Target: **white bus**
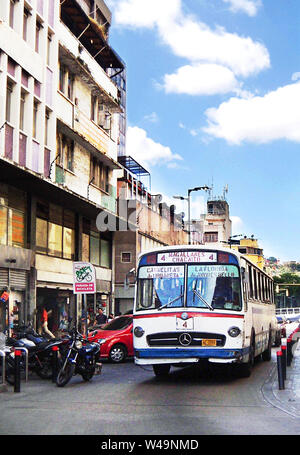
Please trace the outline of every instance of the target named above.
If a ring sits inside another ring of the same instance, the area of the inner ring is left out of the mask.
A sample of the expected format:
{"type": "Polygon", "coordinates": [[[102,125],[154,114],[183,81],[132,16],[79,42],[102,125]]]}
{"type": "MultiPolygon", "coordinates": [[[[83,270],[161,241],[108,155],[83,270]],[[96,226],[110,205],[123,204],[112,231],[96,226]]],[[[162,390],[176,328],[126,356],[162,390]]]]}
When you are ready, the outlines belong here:
{"type": "Polygon", "coordinates": [[[273,280],[245,256],[228,248],[211,248],[204,246],[188,246],[159,247],[140,256],[138,265],[136,291],[134,310],[134,341],[135,361],[136,365],[152,365],[156,376],[168,375],[171,365],[182,366],[202,361],[216,363],[230,364],[240,376],[246,377],[250,376],[255,357],[261,354],[263,359],[267,361],[271,359],[271,350],[276,334],[276,325],[273,280]]]}

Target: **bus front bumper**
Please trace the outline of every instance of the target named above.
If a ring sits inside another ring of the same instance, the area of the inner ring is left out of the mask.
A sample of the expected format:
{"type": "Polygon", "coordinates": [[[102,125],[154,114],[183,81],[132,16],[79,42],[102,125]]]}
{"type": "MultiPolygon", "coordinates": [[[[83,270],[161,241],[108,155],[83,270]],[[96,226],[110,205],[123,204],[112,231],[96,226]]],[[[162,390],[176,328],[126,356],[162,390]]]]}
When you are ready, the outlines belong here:
{"type": "Polygon", "coordinates": [[[247,360],[249,349],[220,349],[216,348],[208,349],[210,348],[196,349],[183,349],[180,348],[176,349],[135,349],[135,363],[139,365],[169,363],[195,363],[205,359],[210,362],[219,363],[239,363],[247,360]]]}

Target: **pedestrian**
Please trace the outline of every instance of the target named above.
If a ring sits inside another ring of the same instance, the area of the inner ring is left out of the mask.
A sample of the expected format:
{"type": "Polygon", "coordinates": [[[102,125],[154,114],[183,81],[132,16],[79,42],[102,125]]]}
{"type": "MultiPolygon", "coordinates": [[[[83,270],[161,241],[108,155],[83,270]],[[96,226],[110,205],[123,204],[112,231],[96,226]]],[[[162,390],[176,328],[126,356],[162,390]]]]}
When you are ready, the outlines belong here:
{"type": "Polygon", "coordinates": [[[108,317],[108,322],[109,322],[114,319],[114,316],[111,312],[108,317]]]}
{"type": "Polygon", "coordinates": [[[55,338],[55,337],[51,331],[49,330],[48,325],[48,317],[52,312],[52,310],[47,310],[44,306],[42,313],[41,320],[42,328],[45,334],[47,334],[51,338],[55,338]]]}
{"type": "Polygon", "coordinates": [[[98,314],[96,316],[94,323],[94,325],[104,325],[107,321],[107,317],[103,312],[102,308],[100,307],[98,310],[98,314]]]}

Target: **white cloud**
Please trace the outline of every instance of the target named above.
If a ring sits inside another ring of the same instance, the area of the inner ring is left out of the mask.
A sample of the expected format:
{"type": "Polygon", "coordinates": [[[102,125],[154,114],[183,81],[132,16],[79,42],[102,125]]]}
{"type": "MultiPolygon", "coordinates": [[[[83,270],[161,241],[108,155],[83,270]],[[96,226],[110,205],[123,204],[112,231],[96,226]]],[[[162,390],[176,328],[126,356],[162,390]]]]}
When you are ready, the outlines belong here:
{"type": "Polygon", "coordinates": [[[181,0],[124,0],[116,0],[107,2],[110,7],[114,9],[114,19],[117,24],[134,28],[152,28],[159,23],[164,23],[166,20],[171,21],[180,15],[181,9],[181,0]]]}
{"type": "Polygon", "coordinates": [[[269,55],[267,49],[260,42],[254,42],[250,37],[241,37],[236,34],[227,32],[223,27],[218,26],[213,30],[206,25],[191,18],[187,17],[175,21],[160,29],[160,34],[164,42],[170,46],[174,54],[187,59],[193,62],[212,63],[223,65],[229,68],[237,75],[245,77],[258,72],[269,67],[270,63],[269,55]]]}
{"type": "Polygon", "coordinates": [[[277,89],[261,97],[256,96],[248,99],[231,98],[229,101],[223,103],[217,108],[211,108],[206,111],[208,126],[202,129],[208,134],[216,137],[225,139],[229,143],[236,144],[240,144],[244,142],[259,143],[267,143],[275,140],[284,139],[296,142],[300,142],[300,112],[299,108],[300,102],[300,83],[294,83],[277,89]]]}
{"type": "Polygon", "coordinates": [[[230,218],[232,222],[232,235],[239,235],[239,234],[243,235],[244,225],[244,224],[241,218],[237,216],[230,216],[230,218]]]}
{"type": "Polygon", "coordinates": [[[171,165],[175,162],[183,159],[179,154],[173,154],[170,148],[166,146],[164,146],[148,137],[146,131],[138,127],[129,127],[127,131],[126,145],[127,155],[131,156],[147,168],[157,165],[171,165]]]}
{"type": "Polygon", "coordinates": [[[114,18],[116,25],[126,27],[155,29],[158,33],[158,39],[172,50],[173,54],[188,60],[193,64],[208,63],[224,66],[229,69],[237,76],[247,77],[269,67],[270,65],[269,53],[264,45],[254,41],[249,37],[243,37],[236,34],[227,32],[223,27],[217,26],[213,29],[183,11],[183,0],[114,0],[109,3],[114,9],[114,18]]]}
{"type": "Polygon", "coordinates": [[[164,88],[167,93],[173,93],[193,95],[208,95],[221,94],[233,91],[239,87],[239,85],[232,71],[226,67],[214,64],[197,64],[193,65],[187,65],[178,69],[176,73],[164,75],[164,88]]]}
{"type": "Polygon", "coordinates": [[[256,15],[260,6],[261,6],[261,1],[259,0],[223,0],[223,2],[228,3],[230,6],[230,10],[235,13],[240,11],[245,13],[252,17],[256,15]]]}

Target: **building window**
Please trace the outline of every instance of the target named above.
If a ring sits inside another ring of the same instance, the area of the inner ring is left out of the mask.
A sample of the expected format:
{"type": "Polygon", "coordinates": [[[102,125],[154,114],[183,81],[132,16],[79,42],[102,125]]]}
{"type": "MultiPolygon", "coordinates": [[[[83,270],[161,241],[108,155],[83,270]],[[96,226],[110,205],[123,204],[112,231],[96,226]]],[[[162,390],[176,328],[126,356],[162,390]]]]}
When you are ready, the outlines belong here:
{"type": "Polygon", "coordinates": [[[28,29],[29,14],[30,14],[28,10],[26,9],[24,9],[23,20],[23,38],[26,42],[27,41],[28,29]]]}
{"type": "Polygon", "coordinates": [[[1,185],[0,190],[0,245],[5,245],[17,247],[25,247],[25,194],[9,186],[1,185]]]}
{"type": "Polygon", "coordinates": [[[73,96],[74,82],[74,78],[73,74],[68,71],[68,88],[67,93],[68,99],[73,100],[73,96]]]}
{"type": "Polygon", "coordinates": [[[40,103],[36,100],[34,100],[33,109],[33,128],[32,132],[33,138],[37,139],[37,134],[38,116],[39,105],[40,103]]]}
{"type": "Polygon", "coordinates": [[[130,263],[132,262],[131,257],[131,253],[129,252],[122,252],[121,255],[121,262],[124,263],[130,263]]]}
{"type": "Polygon", "coordinates": [[[35,50],[38,54],[39,51],[40,45],[40,38],[42,26],[40,22],[38,21],[36,21],[35,41],[35,50]]]}
{"type": "Polygon", "coordinates": [[[109,193],[109,185],[110,171],[108,167],[106,166],[96,158],[95,157],[91,157],[90,179],[95,186],[108,193],[109,193]]]}
{"type": "Polygon", "coordinates": [[[57,138],[57,144],[58,164],[64,169],[66,169],[72,172],[74,171],[74,141],[73,141],[63,134],[62,133],[58,133],[57,138]]]}
{"type": "Polygon", "coordinates": [[[24,119],[25,121],[25,106],[27,93],[23,90],[21,90],[20,103],[20,113],[19,126],[20,130],[23,130],[24,132],[25,126],[24,119]]]}
{"type": "Polygon", "coordinates": [[[63,94],[65,91],[65,85],[66,73],[66,69],[64,65],[60,64],[59,77],[59,89],[63,94]]]}
{"type": "Polygon", "coordinates": [[[60,257],[66,259],[74,260],[75,256],[75,215],[72,211],[63,208],[54,204],[50,204],[39,201],[37,205],[36,234],[36,250],[38,253],[47,254],[51,256],[60,257]]]}
{"type": "Polygon", "coordinates": [[[61,63],[60,62],[59,81],[59,89],[68,99],[73,100],[74,92],[74,76],[66,66],[61,63]]]}
{"type": "Polygon", "coordinates": [[[111,241],[101,237],[99,232],[97,232],[95,227],[91,229],[91,224],[90,220],[83,218],[81,242],[82,246],[82,261],[90,262],[95,265],[107,268],[111,268],[111,241]]]}
{"type": "Polygon", "coordinates": [[[49,67],[51,63],[51,59],[52,43],[52,36],[49,32],[48,34],[47,41],[47,64],[49,67]]]}
{"type": "Polygon", "coordinates": [[[92,121],[96,121],[96,113],[97,101],[97,97],[93,95],[91,97],[91,119],[92,121]]]}
{"type": "Polygon", "coordinates": [[[46,109],[45,114],[45,137],[44,141],[45,145],[49,145],[49,127],[50,117],[50,113],[49,109],[46,109]]]}
{"type": "Polygon", "coordinates": [[[6,120],[7,122],[11,122],[12,106],[12,102],[13,88],[14,86],[12,82],[8,81],[7,81],[6,100],[6,120]]]}
{"type": "Polygon", "coordinates": [[[9,12],[9,26],[12,28],[14,28],[14,21],[15,5],[15,0],[10,0],[9,7],[10,7],[9,12]]]}
{"type": "Polygon", "coordinates": [[[205,233],[204,234],[204,242],[207,243],[213,243],[218,242],[218,232],[207,232],[205,233]]]}

